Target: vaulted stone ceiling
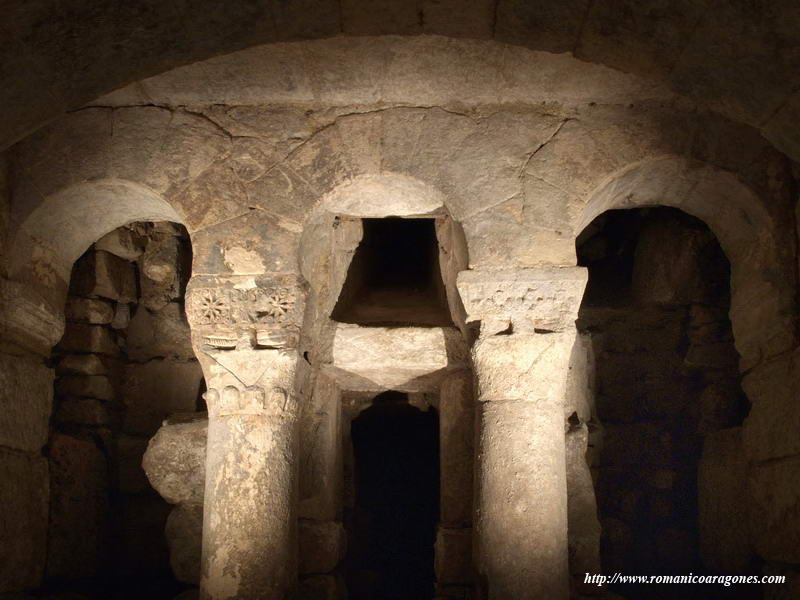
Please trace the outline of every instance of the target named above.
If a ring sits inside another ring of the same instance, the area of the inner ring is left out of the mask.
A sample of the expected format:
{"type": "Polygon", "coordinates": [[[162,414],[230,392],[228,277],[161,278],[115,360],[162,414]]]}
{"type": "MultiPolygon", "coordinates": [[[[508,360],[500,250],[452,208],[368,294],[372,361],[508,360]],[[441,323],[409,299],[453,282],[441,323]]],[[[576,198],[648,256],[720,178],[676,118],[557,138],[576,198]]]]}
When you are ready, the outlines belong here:
{"type": "Polygon", "coordinates": [[[324,37],[393,34],[410,35],[429,34],[488,39],[556,53],[571,53],[585,61],[600,63],[668,83],[674,90],[711,109],[759,128],[777,147],[797,161],[800,157],[800,4],[795,0],[539,0],[243,0],[231,2],[201,0],[116,2],[112,0],[4,0],[0,34],[0,104],[5,108],[0,124],[0,148],[4,148],[47,121],[126,84],[186,64],[258,44],[324,37]]]}

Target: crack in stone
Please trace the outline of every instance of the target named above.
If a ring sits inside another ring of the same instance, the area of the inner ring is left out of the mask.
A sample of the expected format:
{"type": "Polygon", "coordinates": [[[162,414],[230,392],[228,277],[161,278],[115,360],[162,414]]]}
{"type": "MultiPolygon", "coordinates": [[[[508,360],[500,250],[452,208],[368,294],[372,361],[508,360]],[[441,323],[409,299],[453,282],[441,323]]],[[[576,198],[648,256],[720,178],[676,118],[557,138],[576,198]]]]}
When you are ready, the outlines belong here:
{"type": "Polygon", "coordinates": [[[565,118],[555,129],[551,135],[528,155],[518,171],[518,178],[522,180],[526,170],[533,158],[558,135],[567,122],[575,120],[571,118],[565,118]]]}

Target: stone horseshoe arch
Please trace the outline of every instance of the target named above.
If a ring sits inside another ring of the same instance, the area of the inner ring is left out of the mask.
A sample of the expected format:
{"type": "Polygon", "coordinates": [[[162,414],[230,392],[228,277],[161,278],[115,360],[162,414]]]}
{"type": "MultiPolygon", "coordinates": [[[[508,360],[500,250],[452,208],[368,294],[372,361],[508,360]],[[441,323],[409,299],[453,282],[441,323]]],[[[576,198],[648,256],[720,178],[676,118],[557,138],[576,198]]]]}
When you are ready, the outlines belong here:
{"type": "Polygon", "coordinates": [[[740,368],[743,372],[793,346],[795,335],[794,282],[777,276],[778,272],[792,272],[779,246],[776,224],[756,194],[732,174],[706,165],[671,156],[667,156],[630,165],[612,174],[590,194],[574,230],[577,236],[599,215],[609,210],[663,205],[680,209],[706,223],[718,239],[731,264],[731,316],[737,350],[741,356],[740,368]]]}

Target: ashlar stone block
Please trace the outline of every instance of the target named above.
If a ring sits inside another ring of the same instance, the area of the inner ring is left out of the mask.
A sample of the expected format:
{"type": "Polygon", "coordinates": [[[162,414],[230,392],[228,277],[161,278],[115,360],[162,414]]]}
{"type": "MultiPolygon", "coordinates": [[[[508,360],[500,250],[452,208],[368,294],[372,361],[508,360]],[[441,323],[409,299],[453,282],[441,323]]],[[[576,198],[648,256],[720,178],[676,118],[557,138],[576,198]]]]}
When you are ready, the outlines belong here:
{"type": "Polygon", "coordinates": [[[364,391],[392,389],[402,391],[422,391],[436,388],[446,373],[466,367],[466,347],[460,332],[453,328],[432,328],[410,327],[399,328],[381,327],[362,327],[355,325],[339,324],[334,335],[332,364],[326,366],[326,370],[335,379],[342,389],[364,391]]]}

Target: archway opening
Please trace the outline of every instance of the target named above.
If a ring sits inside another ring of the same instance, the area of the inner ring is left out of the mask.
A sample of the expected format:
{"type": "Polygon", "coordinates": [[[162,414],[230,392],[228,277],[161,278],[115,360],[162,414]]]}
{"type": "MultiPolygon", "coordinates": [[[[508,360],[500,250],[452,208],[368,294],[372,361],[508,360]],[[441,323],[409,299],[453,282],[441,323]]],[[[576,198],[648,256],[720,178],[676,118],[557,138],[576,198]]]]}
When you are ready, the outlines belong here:
{"type": "MultiPolygon", "coordinates": [[[[576,241],[579,264],[589,268],[589,280],[577,327],[591,337],[596,366],[595,385],[597,414],[603,426],[595,428],[591,456],[602,530],[601,557],[603,572],[671,574],[721,573],[720,554],[747,553],[746,541],[715,543],[714,517],[705,511],[721,503],[734,506],[736,491],[720,485],[706,486],[702,474],[704,461],[717,459],[707,456],[707,440],[740,426],[750,407],[740,385],[739,363],[730,322],[730,265],[714,234],[703,222],[672,207],[606,211],[589,224],[576,241]]],[[[648,585],[637,589],[629,585],[613,590],[625,597],[646,599],[708,598],[717,591],[697,586],[648,585]]],[[[726,589],[727,597],[749,598],[759,590],[740,586],[735,597],[726,589]]]]}
{"type": "Polygon", "coordinates": [[[434,591],[434,540],[439,511],[439,438],[438,413],[433,409],[422,411],[409,404],[407,394],[390,391],[376,397],[371,407],[363,411],[351,424],[355,471],[355,505],[350,519],[347,565],[347,585],[349,600],[421,600],[432,598],[434,591]]]}
{"type": "Polygon", "coordinates": [[[345,282],[332,316],[335,321],[365,325],[408,325],[453,326],[441,271],[435,219],[425,218],[393,218],[361,218],[363,235],[350,264],[345,282]]]}
{"type": "Polygon", "coordinates": [[[164,528],[171,508],[150,485],[141,464],[149,440],[169,415],[203,410],[198,401],[203,385],[202,372],[192,350],[188,323],[184,315],[185,289],[191,274],[192,247],[184,226],[168,221],[150,222],[139,221],[115,229],[95,241],[73,264],[65,307],[66,333],[53,350],[52,361],[56,372],[53,415],[47,452],[50,465],[50,515],[46,580],[47,589],[54,592],[73,592],[89,598],[137,598],[170,599],[185,588],[185,573],[173,573],[164,528]]]}

